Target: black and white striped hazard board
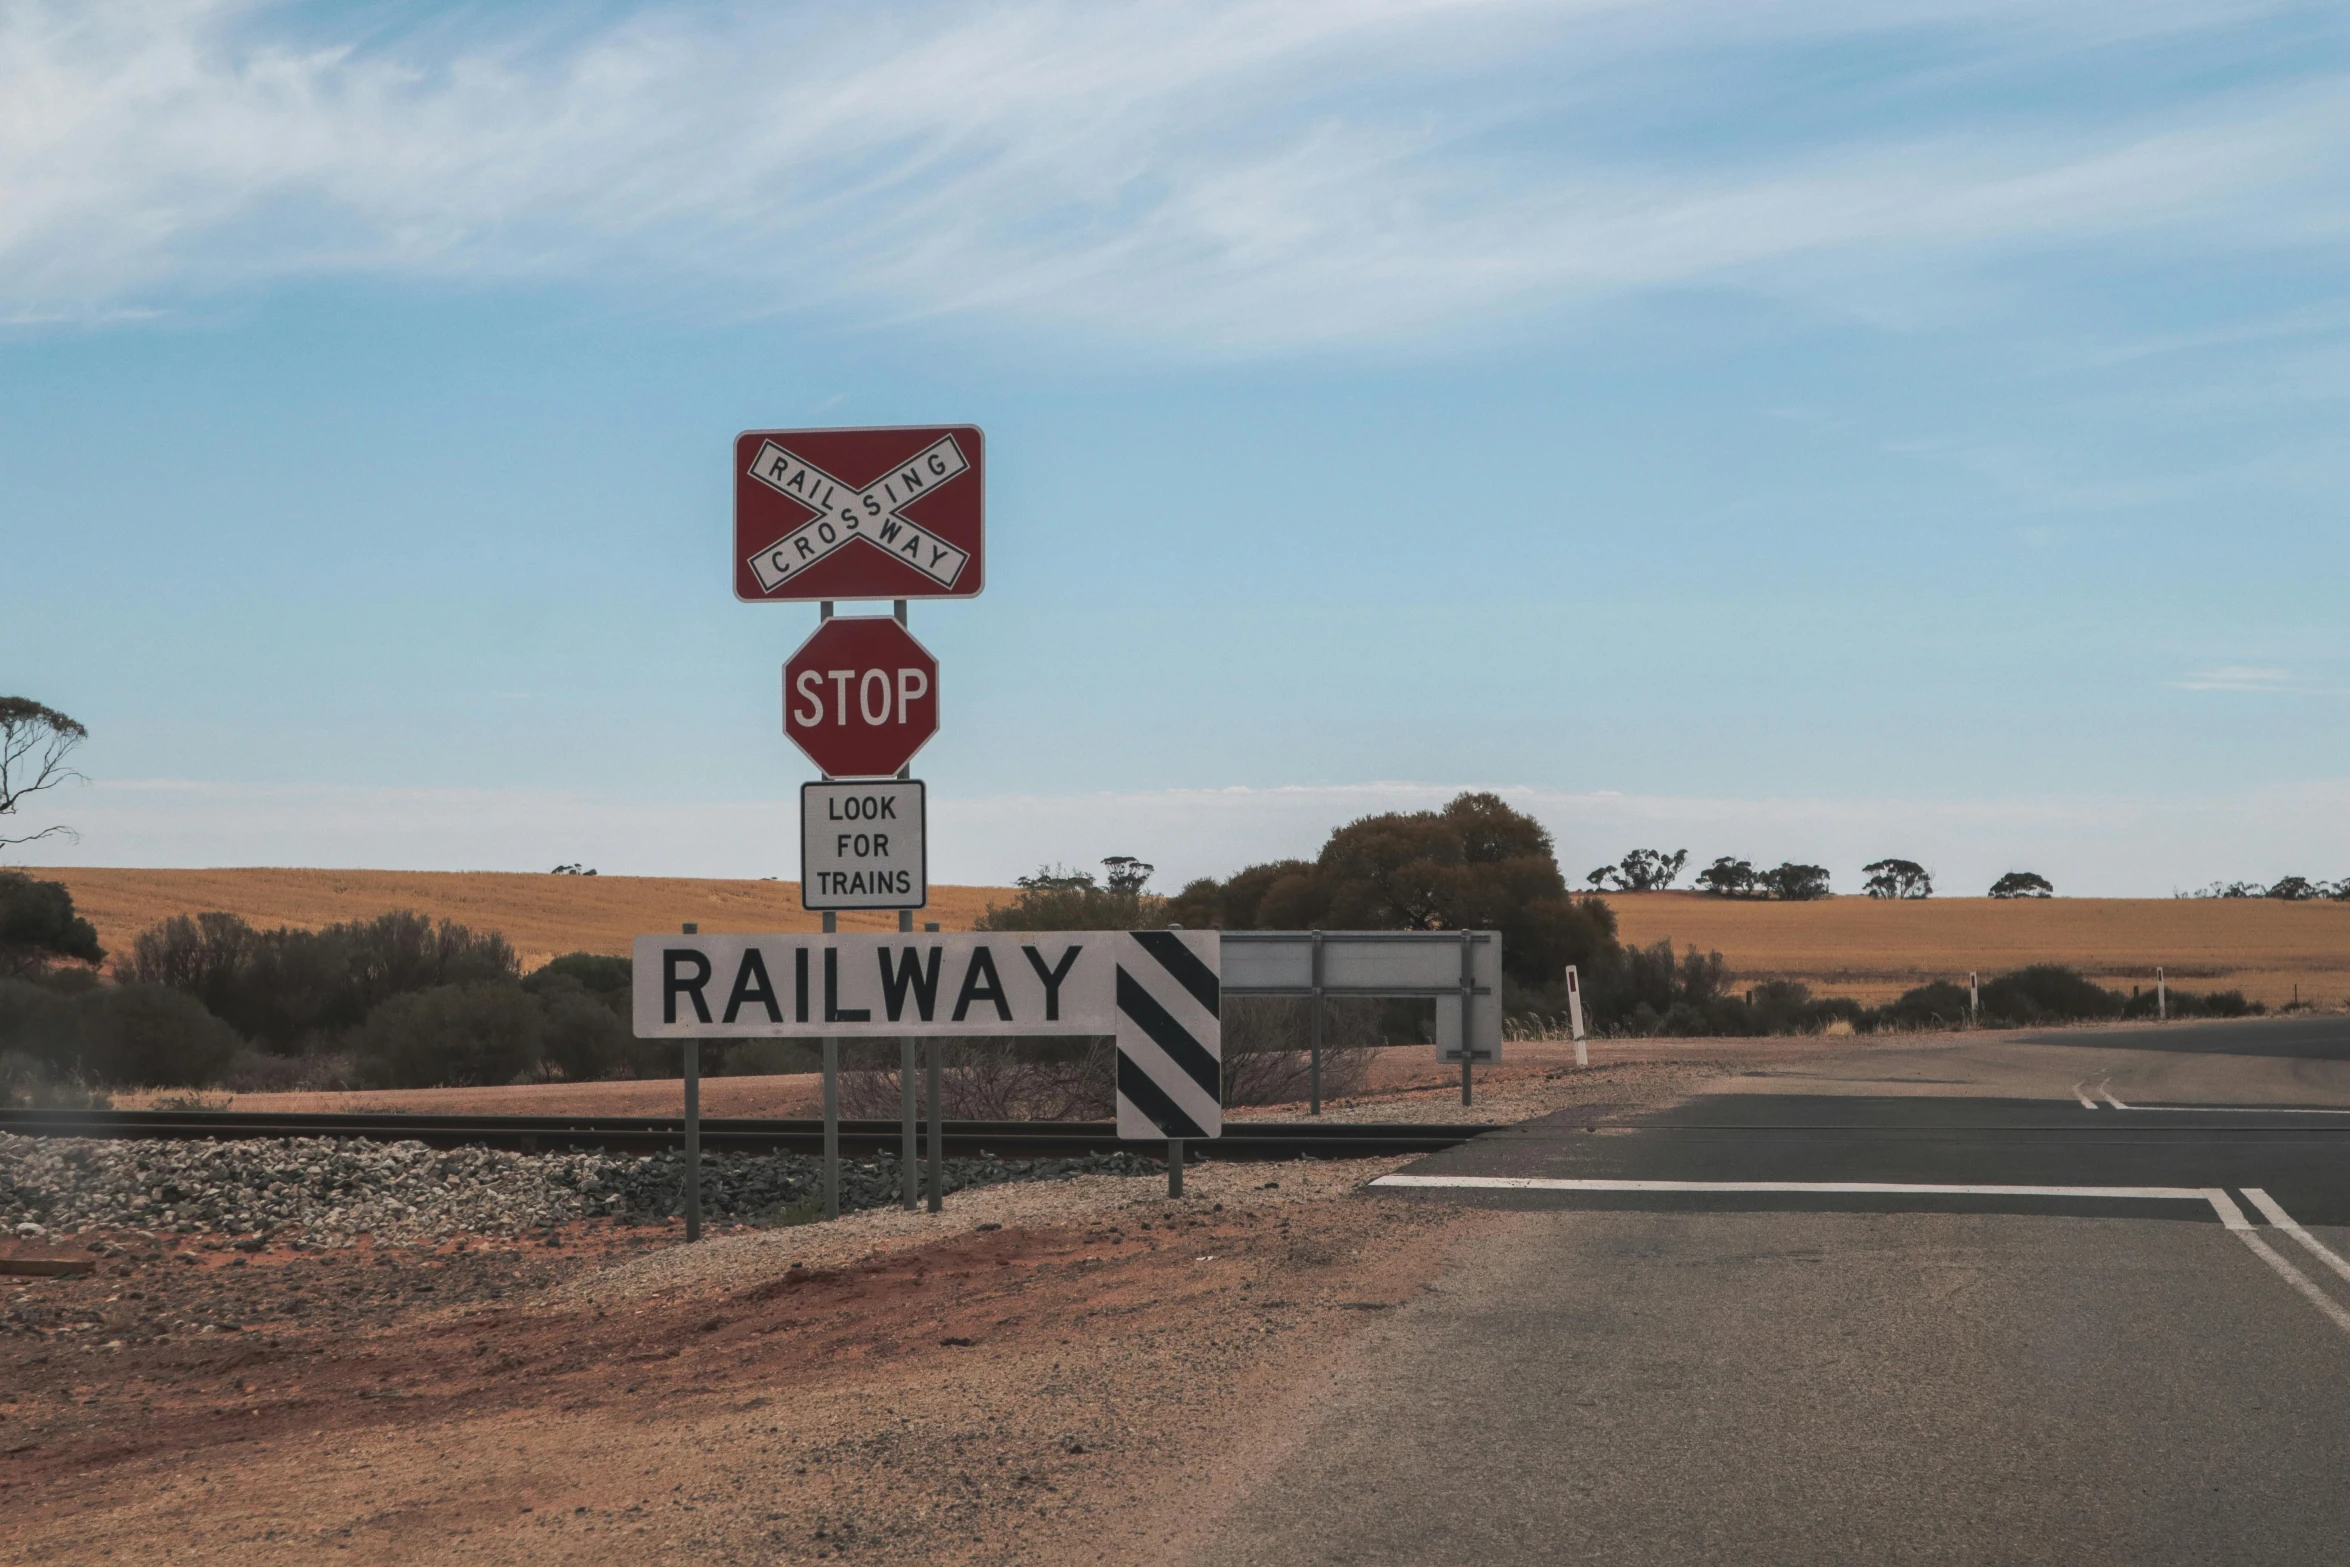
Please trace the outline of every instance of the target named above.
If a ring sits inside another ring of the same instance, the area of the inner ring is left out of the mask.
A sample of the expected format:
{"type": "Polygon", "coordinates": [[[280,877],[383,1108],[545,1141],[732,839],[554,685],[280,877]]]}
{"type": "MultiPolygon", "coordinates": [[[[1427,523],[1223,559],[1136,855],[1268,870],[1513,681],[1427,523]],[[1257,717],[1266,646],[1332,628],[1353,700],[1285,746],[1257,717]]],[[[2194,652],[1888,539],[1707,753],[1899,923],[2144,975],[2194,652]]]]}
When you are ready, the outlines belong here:
{"type": "Polygon", "coordinates": [[[1220,936],[1214,931],[1146,931],[1120,933],[1116,939],[1115,1013],[1117,1125],[1119,1138],[1143,1140],[1216,1138],[1221,1130],[1220,936]]]}

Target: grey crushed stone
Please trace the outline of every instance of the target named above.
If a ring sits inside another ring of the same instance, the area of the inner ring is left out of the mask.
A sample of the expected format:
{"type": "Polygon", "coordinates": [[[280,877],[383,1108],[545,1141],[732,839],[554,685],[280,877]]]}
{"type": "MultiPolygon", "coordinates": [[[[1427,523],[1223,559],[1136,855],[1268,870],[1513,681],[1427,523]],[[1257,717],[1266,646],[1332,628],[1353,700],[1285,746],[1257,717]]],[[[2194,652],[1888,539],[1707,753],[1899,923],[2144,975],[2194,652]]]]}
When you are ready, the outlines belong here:
{"type": "MultiPolygon", "coordinates": [[[[591,1152],[533,1153],[323,1138],[169,1142],[55,1139],[0,1134],[0,1226],[40,1225],[48,1230],[134,1229],[185,1234],[268,1234],[295,1230],[313,1244],[344,1245],[363,1233],[381,1240],[435,1240],[458,1234],[516,1234],[597,1216],[656,1223],[681,1210],[684,1162],[681,1154],[632,1155],[591,1152]]],[[[822,1160],[813,1155],[704,1153],[701,1180],[703,1211],[710,1220],[767,1225],[801,1220],[821,1197],[822,1160]]],[[[1157,1170],[1130,1153],[1051,1160],[949,1159],[943,1173],[946,1190],[1094,1174],[1141,1176],[1157,1170]]],[[[899,1201],[899,1165],[886,1156],[843,1161],[843,1210],[886,1207],[899,1201]]]]}

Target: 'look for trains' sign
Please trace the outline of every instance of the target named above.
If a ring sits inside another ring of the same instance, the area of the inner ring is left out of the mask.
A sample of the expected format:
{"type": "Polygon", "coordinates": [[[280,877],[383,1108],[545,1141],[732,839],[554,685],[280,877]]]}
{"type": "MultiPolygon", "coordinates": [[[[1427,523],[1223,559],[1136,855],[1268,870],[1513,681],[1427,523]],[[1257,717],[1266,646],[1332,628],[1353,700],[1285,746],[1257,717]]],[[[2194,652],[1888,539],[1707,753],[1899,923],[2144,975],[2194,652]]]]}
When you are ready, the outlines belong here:
{"type": "Polygon", "coordinates": [[[751,601],[973,597],[983,588],[984,477],[982,433],[974,426],[744,432],[735,441],[736,596],[751,601]]]}

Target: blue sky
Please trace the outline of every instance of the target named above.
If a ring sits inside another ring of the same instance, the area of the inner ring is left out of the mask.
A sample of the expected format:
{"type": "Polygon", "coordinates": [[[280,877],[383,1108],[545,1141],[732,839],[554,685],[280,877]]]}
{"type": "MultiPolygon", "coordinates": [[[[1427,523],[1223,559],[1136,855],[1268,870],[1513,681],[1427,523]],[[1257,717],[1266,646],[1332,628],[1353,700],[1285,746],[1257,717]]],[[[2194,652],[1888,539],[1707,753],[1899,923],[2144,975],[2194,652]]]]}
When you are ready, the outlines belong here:
{"type": "Polygon", "coordinates": [[[1919,857],[1954,891],[2034,867],[2068,891],[2158,894],[2218,877],[2350,874],[2350,483],[2350,30],[2338,6],[1941,3],[755,6],[56,5],[0,2],[0,685],[81,717],[91,781],[39,807],[82,833],[15,851],[29,863],[304,863],[793,876],[799,756],[778,733],[775,673],[814,611],[735,604],[728,589],[728,441],[742,427],[975,421],[989,432],[990,586],[975,602],[915,606],[914,628],[941,658],[944,729],[916,765],[934,788],[934,877],[999,881],[1041,860],[1139,853],[1173,879],[1312,848],[1345,816],[1496,786],[1544,816],[1573,872],[1640,844],[1826,863],[1849,890],[1865,858],[1919,857]]]}

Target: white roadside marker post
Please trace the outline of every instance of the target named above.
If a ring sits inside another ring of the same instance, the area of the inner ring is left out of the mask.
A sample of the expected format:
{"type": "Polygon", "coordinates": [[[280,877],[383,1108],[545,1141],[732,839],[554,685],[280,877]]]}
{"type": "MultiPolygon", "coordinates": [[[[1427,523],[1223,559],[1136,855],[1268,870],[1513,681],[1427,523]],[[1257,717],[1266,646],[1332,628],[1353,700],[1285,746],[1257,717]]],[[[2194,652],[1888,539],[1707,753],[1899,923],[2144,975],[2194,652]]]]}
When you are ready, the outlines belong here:
{"type": "Polygon", "coordinates": [[[1969,993],[1970,997],[1970,1026],[1979,1025],[1979,971],[1970,971],[1969,993]]]}
{"type": "MultiPolygon", "coordinates": [[[[687,1242],[699,1241],[701,1230],[700,1179],[700,1137],[699,1074],[701,1042],[697,1038],[686,1040],[683,1058],[683,1077],[684,1199],[687,1242]]],[[[683,922],[682,934],[698,934],[698,922],[683,922]]]]}
{"type": "Polygon", "coordinates": [[[2157,966],[2157,987],[2158,1021],[2167,1021],[2167,995],[2164,968],[2157,966]]]}
{"type": "Polygon", "coordinates": [[[1566,979],[1571,1033],[1575,1046],[1575,1061],[1578,1069],[1587,1068],[1589,1064],[1583,1011],[1579,985],[1579,974],[1576,965],[1569,965],[1566,970],[1566,979]]]}

